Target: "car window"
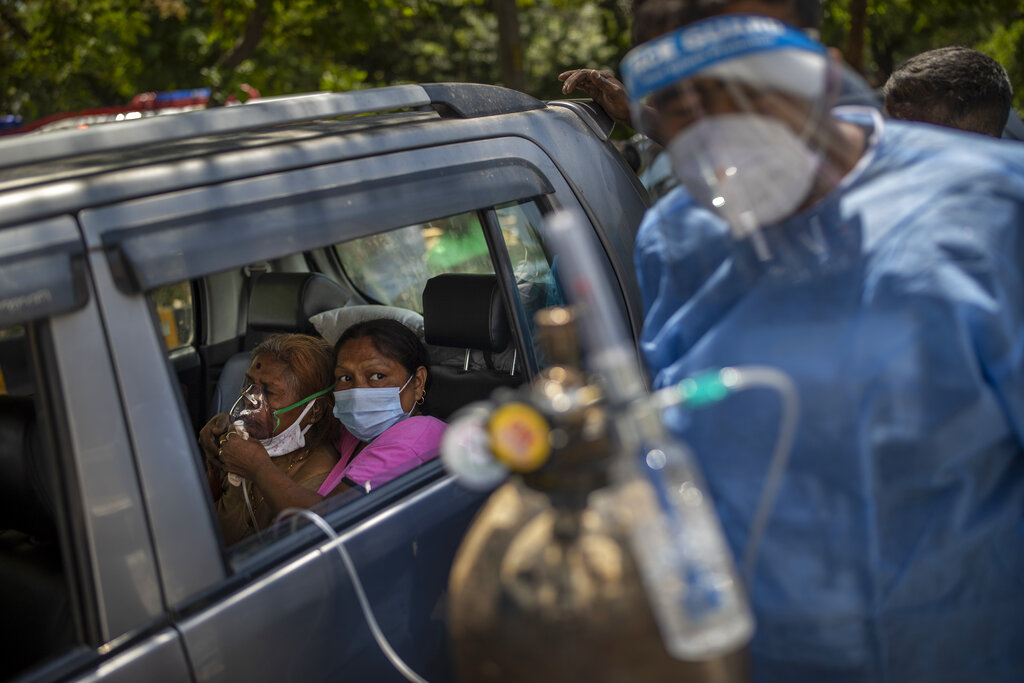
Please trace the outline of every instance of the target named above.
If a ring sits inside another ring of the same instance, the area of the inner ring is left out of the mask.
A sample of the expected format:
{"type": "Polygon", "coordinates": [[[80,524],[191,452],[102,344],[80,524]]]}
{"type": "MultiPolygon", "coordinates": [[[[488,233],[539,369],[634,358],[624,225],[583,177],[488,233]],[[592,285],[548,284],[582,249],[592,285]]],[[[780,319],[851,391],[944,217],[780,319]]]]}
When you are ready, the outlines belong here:
{"type": "MultiPolygon", "coordinates": [[[[225,399],[220,410],[226,411],[236,402],[251,360],[251,349],[274,332],[297,332],[297,307],[305,289],[302,285],[306,277],[316,278],[318,301],[336,301],[339,307],[352,297],[344,285],[318,273],[288,271],[275,268],[306,262],[302,253],[282,255],[258,268],[243,268],[233,272],[234,278],[245,282],[231,284],[231,273],[217,273],[198,281],[158,287],[147,292],[148,303],[157,314],[158,333],[168,351],[199,342],[195,340],[193,292],[202,292],[205,297],[229,298],[236,303],[209,307],[227,315],[241,310],[253,327],[242,321],[245,330],[219,361],[220,366],[210,377],[225,399]]],[[[380,295],[388,303],[404,302],[421,307],[422,293],[418,278],[431,273],[432,230],[443,223],[435,220],[360,240],[353,250],[345,253],[351,257],[354,270],[366,287],[395,294],[380,295]],[[389,265],[393,256],[418,254],[417,268],[410,267],[407,261],[397,260],[397,266],[389,265]],[[390,282],[383,274],[394,274],[390,282]]],[[[262,549],[271,550],[293,525],[275,524],[268,501],[250,481],[231,486],[221,469],[206,466],[205,456],[196,448],[204,467],[197,468],[197,475],[211,479],[203,484],[210,491],[214,513],[234,564],[262,549]]],[[[367,492],[436,459],[436,452],[420,462],[378,474],[368,489],[334,496],[330,508],[365,497],[367,492]]],[[[195,402],[208,400],[190,391],[190,365],[175,363],[176,354],[167,354],[178,379],[177,387],[187,414],[195,413],[195,402]]],[[[461,236],[475,231],[483,243],[483,233],[474,213],[442,222],[461,236]]],[[[303,485],[317,491],[330,467],[305,479],[303,485]]],[[[492,271],[485,241],[483,259],[477,258],[473,269],[492,271]]],[[[205,413],[193,432],[196,437],[213,413],[205,413]]],[[[297,462],[286,454],[281,457],[283,472],[297,462]]],[[[215,356],[209,347],[201,347],[209,363],[215,356]]],[[[316,334],[311,327],[300,331],[316,334]]],[[[336,420],[329,413],[325,419],[336,420]]]]}
{"type": "Polygon", "coordinates": [[[4,577],[0,598],[2,653],[0,660],[0,679],[6,680],[31,667],[69,652],[80,644],[76,626],[76,603],[72,598],[72,565],[62,553],[60,538],[61,519],[56,510],[57,483],[55,459],[50,435],[56,432],[56,418],[52,411],[43,410],[44,401],[40,393],[42,372],[36,364],[45,355],[31,353],[29,349],[40,347],[32,325],[0,327],[0,496],[0,573],[4,577]]]}
{"type": "Polygon", "coordinates": [[[173,351],[193,344],[195,336],[195,318],[191,282],[186,281],[157,288],[150,295],[156,310],[166,350],[173,351]]]}
{"type": "Polygon", "coordinates": [[[468,212],[461,214],[405,227],[385,233],[349,241],[335,246],[335,250],[346,274],[355,286],[369,301],[406,308],[422,313],[422,292],[427,280],[436,275],[444,273],[486,274],[494,271],[478,212],[468,212]]]}
{"type": "Polygon", "coordinates": [[[553,266],[548,257],[542,241],[542,214],[539,206],[534,201],[528,201],[499,206],[495,211],[516,280],[519,297],[525,311],[532,342],[539,364],[544,365],[542,351],[536,337],[534,317],[536,312],[546,307],[563,305],[565,301],[556,279],[553,266]]]}
{"type": "MultiPolygon", "coordinates": [[[[323,294],[323,286],[334,284],[339,290],[326,298],[339,308],[362,299],[422,314],[422,292],[429,278],[442,273],[489,274],[496,272],[490,251],[495,242],[491,217],[478,210],[417,222],[373,235],[331,245],[326,249],[338,258],[329,260],[341,270],[328,274],[296,272],[295,268],[318,263],[306,252],[279,254],[259,268],[215,271],[190,281],[153,287],[146,292],[170,366],[176,376],[185,416],[200,415],[189,428],[194,438],[214,413],[228,409],[237,400],[253,347],[274,331],[294,332],[304,316],[296,316],[298,301],[291,287],[305,276],[319,277],[318,291],[323,294]],[[239,319],[226,327],[238,330],[238,337],[209,344],[196,332],[196,309],[200,309],[239,319]],[[192,346],[204,363],[173,351],[192,346]],[[275,297],[271,302],[259,298],[269,292],[275,297]],[[260,287],[275,277],[276,286],[260,287]],[[198,291],[205,298],[200,303],[195,296],[198,291]]],[[[242,508],[227,506],[238,497],[238,487],[229,488],[216,477],[221,471],[216,469],[210,482],[202,482],[210,490],[215,517],[227,519],[237,512],[260,531],[251,535],[221,533],[233,564],[257,552],[272,552],[282,534],[272,516],[266,520],[266,499],[245,489],[242,508]]],[[[550,286],[551,274],[538,233],[540,213],[535,204],[512,205],[501,208],[505,244],[513,251],[516,271],[526,286],[550,286]]],[[[435,454],[415,466],[379,473],[370,483],[373,492],[398,478],[415,487],[438,469],[435,454]]],[[[494,372],[512,375],[517,345],[511,343],[506,350],[483,357],[483,351],[473,350],[472,364],[475,369],[490,367],[494,372]]],[[[463,348],[431,347],[432,362],[445,364],[445,352],[452,354],[450,366],[463,365],[465,353],[463,348]]],[[[338,496],[326,507],[331,510],[366,496],[366,490],[338,496]]],[[[204,456],[197,447],[196,454],[202,464],[197,470],[197,477],[207,477],[204,456]]],[[[522,382],[522,370],[515,379],[522,382]]]]}

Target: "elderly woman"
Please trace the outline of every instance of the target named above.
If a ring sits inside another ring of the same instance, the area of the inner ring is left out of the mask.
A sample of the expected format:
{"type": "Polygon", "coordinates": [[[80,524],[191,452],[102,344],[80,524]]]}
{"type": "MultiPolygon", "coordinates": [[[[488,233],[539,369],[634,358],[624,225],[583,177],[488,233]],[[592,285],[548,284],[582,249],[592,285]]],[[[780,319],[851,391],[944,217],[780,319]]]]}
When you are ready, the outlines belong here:
{"type": "Polygon", "coordinates": [[[331,416],[332,367],[334,362],[330,346],[320,338],[297,334],[278,334],[270,337],[255,348],[246,378],[247,387],[230,415],[222,413],[214,417],[200,432],[200,445],[206,456],[208,476],[225,542],[229,545],[269,525],[279,511],[290,507],[309,507],[323,498],[317,491],[339,458],[331,444],[337,432],[337,423],[331,416]],[[235,428],[232,423],[236,418],[243,423],[244,432],[235,428]]]}
{"type": "Polygon", "coordinates": [[[367,491],[436,456],[441,437],[447,425],[436,418],[417,414],[426,392],[429,358],[425,346],[413,332],[396,320],[374,319],[353,325],[342,334],[335,345],[334,392],[334,414],[344,427],[335,443],[340,459],[318,490],[321,495],[329,495],[356,486],[367,491]]]}

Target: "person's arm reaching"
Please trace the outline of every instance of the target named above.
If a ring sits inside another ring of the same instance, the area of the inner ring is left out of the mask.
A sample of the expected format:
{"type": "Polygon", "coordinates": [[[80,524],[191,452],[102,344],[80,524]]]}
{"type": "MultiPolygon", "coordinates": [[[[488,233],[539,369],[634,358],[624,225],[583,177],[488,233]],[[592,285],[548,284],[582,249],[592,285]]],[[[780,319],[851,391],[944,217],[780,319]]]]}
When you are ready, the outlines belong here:
{"type": "Polygon", "coordinates": [[[627,126],[632,126],[628,99],[624,85],[610,71],[582,68],[563,72],[558,77],[563,83],[562,94],[569,94],[578,88],[582,90],[596,102],[617,123],[627,126]]]}
{"type": "Polygon", "coordinates": [[[628,95],[623,84],[610,71],[581,68],[561,73],[558,77],[563,83],[562,94],[568,94],[577,88],[582,90],[594,100],[616,123],[639,130],[647,135],[652,141],[661,146],[665,144],[660,135],[650,126],[637,126],[632,120],[628,95]]]}

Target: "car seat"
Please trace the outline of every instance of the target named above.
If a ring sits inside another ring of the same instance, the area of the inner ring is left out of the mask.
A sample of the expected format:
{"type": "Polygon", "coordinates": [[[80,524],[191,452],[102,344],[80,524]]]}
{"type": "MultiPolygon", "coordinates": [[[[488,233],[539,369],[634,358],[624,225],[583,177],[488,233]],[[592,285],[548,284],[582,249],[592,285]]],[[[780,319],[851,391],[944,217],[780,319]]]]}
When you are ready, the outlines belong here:
{"type": "Polygon", "coordinates": [[[269,272],[256,276],[252,283],[248,303],[246,329],[243,339],[243,350],[228,359],[220,375],[210,404],[208,417],[229,410],[240,394],[251,359],[251,350],[273,333],[284,332],[317,335],[316,330],[308,318],[319,313],[343,306],[349,299],[348,293],[328,277],[318,273],[277,273],[269,272]]]}
{"type": "Polygon", "coordinates": [[[425,413],[445,420],[457,409],[471,402],[488,398],[498,387],[516,387],[524,382],[523,373],[506,372],[489,367],[473,369],[469,364],[470,351],[483,350],[485,358],[505,350],[512,338],[496,275],[488,275],[448,273],[431,278],[426,284],[423,294],[424,337],[427,344],[433,346],[456,347],[465,351],[463,365],[455,366],[433,363],[430,369],[430,379],[423,409],[425,413]]]}
{"type": "Polygon", "coordinates": [[[5,680],[22,669],[72,645],[75,640],[75,630],[54,519],[54,492],[56,481],[52,468],[53,462],[43,445],[32,397],[0,396],[0,587],[0,613],[3,617],[0,629],[5,655],[0,662],[0,679],[5,680]]]}

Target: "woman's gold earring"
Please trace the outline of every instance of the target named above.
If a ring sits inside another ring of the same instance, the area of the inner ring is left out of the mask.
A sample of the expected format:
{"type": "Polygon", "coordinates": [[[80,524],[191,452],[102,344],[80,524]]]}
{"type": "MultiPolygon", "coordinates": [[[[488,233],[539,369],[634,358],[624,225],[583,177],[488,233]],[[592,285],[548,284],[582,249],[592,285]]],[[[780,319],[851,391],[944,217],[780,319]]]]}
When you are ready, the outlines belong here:
{"type": "Polygon", "coordinates": [[[424,392],[420,394],[419,398],[416,400],[416,404],[419,405],[423,405],[425,398],[425,390],[424,392]]]}

